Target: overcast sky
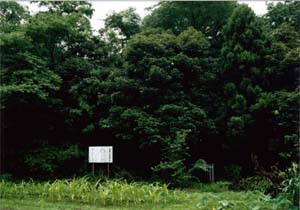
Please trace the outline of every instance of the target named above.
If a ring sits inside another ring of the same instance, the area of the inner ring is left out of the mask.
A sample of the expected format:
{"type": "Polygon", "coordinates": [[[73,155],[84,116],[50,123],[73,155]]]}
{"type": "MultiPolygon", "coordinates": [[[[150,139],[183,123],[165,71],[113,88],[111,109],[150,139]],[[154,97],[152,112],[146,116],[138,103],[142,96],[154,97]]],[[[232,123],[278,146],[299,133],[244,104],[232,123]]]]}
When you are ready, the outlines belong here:
{"type": "MultiPolygon", "coordinates": [[[[106,15],[114,11],[118,12],[128,8],[128,7],[132,7],[136,8],[137,13],[142,17],[146,16],[149,13],[144,9],[146,8],[154,5],[159,2],[157,1],[151,1],[147,0],[147,1],[138,0],[128,1],[124,0],[121,0],[117,1],[90,1],[88,2],[92,3],[94,9],[95,9],[91,22],[92,27],[97,30],[98,29],[102,28],[104,25],[103,20],[105,19],[106,15]]],[[[267,11],[266,1],[240,1],[241,3],[245,3],[249,5],[254,11],[257,15],[262,15],[266,13],[267,11]]],[[[32,4],[31,5],[29,1],[20,1],[21,4],[28,7],[31,12],[37,12],[39,9],[36,4],[32,4]]]]}

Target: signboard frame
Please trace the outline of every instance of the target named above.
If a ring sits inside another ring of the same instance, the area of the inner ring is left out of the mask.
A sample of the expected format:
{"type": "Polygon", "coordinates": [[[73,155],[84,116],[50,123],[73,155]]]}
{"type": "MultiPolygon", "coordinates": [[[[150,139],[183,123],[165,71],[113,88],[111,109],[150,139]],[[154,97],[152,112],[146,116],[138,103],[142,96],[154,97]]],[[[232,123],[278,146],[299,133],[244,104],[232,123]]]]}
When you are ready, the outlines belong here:
{"type": "Polygon", "coordinates": [[[109,167],[110,163],[113,163],[113,146],[89,146],[88,151],[88,162],[92,164],[92,173],[94,176],[95,167],[95,163],[106,163],[107,165],[107,169],[108,179],[109,177],[110,171],[109,167]]]}
{"type": "Polygon", "coordinates": [[[113,146],[89,146],[89,160],[88,158],[89,163],[113,163],[113,146]]]}

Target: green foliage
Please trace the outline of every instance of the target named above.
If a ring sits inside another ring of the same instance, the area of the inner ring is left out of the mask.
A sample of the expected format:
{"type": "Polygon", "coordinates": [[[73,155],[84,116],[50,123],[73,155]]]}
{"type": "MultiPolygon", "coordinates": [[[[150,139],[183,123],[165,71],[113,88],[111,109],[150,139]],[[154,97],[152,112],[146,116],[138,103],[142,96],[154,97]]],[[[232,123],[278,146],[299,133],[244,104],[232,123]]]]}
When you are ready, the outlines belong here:
{"type": "Polygon", "coordinates": [[[261,25],[254,13],[248,6],[244,5],[239,5],[233,12],[223,29],[224,35],[225,40],[223,44],[222,53],[223,56],[226,60],[224,64],[225,69],[231,73],[231,79],[235,79],[234,82],[241,82],[242,77],[247,77],[250,79],[258,79],[255,74],[258,69],[253,68],[260,68],[256,65],[260,64],[264,50],[265,41],[264,37],[264,33],[261,25]]]}
{"type": "Polygon", "coordinates": [[[194,190],[200,190],[201,193],[209,192],[214,193],[221,193],[229,190],[229,187],[231,183],[227,181],[216,181],[218,182],[208,183],[195,183],[190,187],[194,190]]]}
{"type": "Polygon", "coordinates": [[[281,197],[275,198],[277,199],[272,199],[271,197],[258,192],[244,192],[238,193],[228,192],[224,192],[217,195],[212,193],[205,193],[200,196],[200,201],[198,204],[199,209],[207,210],[211,209],[226,210],[232,210],[239,209],[243,210],[266,209],[278,210],[289,209],[294,209],[294,208],[289,201],[281,197]]]}
{"type": "Polygon", "coordinates": [[[268,126],[274,127],[270,133],[275,142],[279,142],[275,145],[271,149],[279,154],[279,158],[290,160],[296,160],[298,156],[298,144],[296,139],[298,139],[298,135],[296,132],[298,125],[298,120],[297,115],[298,111],[297,107],[299,100],[299,93],[296,92],[279,91],[272,93],[266,93],[262,94],[257,103],[252,106],[250,110],[257,119],[257,123],[261,122],[265,125],[270,125],[268,126]],[[277,134],[282,133],[279,135],[277,134]]]}
{"type": "Polygon", "coordinates": [[[0,28],[2,33],[7,32],[11,32],[15,30],[18,30],[18,27],[22,21],[26,20],[29,16],[29,14],[28,10],[24,8],[16,2],[10,1],[1,1],[0,4],[0,28]]]}
{"type": "Polygon", "coordinates": [[[79,158],[82,158],[84,155],[83,151],[77,146],[79,145],[72,145],[64,148],[50,147],[42,147],[31,152],[25,156],[25,163],[30,169],[32,173],[39,174],[57,174],[58,169],[62,170],[64,168],[67,161],[74,161],[79,158]]]}
{"type": "Polygon", "coordinates": [[[133,8],[129,8],[129,9],[122,11],[118,13],[115,12],[108,16],[105,20],[105,27],[108,29],[112,29],[117,31],[119,30],[120,35],[126,36],[125,37],[125,39],[128,39],[135,34],[139,32],[140,32],[140,25],[141,19],[137,13],[135,13],[135,9],[133,8]]]}
{"type": "Polygon", "coordinates": [[[151,27],[156,28],[160,27],[166,30],[171,29],[177,35],[191,26],[200,31],[206,35],[206,37],[214,38],[218,38],[220,30],[232,12],[236,5],[237,4],[234,2],[172,2],[162,2],[150,9],[151,13],[145,17],[144,22],[144,27],[151,27]]]}
{"type": "Polygon", "coordinates": [[[300,203],[299,196],[300,198],[299,188],[300,190],[300,183],[299,170],[299,166],[298,164],[293,162],[290,168],[287,169],[284,175],[284,181],[281,183],[282,187],[282,191],[283,195],[287,197],[294,205],[299,207],[300,203]]]}
{"type": "Polygon", "coordinates": [[[2,181],[6,181],[7,182],[12,181],[12,175],[10,174],[1,174],[0,177],[1,182],[2,181]]]}
{"type": "Polygon", "coordinates": [[[96,181],[91,181],[87,177],[67,180],[57,180],[50,182],[44,182],[40,183],[32,182],[25,182],[15,183],[3,181],[0,182],[0,197],[3,198],[15,197],[22,198],[28,198],[33,197],[37,199],[44,199],[54,201],[67,201],[88,203],[93,204],[97,204],[103,206],[116,205],[125,206],[143,204],[159,204],[173,202],[182,197],[182,193],[168,190],[167,185],[133,183],[128,183],[125,181],[113,180],[104,182],[100,180],[96,181]]]}
{"type": "Polygon", "coordinates": [[[186,55],[197,56],[205,56],[209,47],[209,43],[205,38],[202,32],[198,31],[192,27],[190,27],[186,29],[186,30],[179,34],[178,39],[179,46],[180,46],[182,50],[186,55]]]}
{"type": "Polygon", "coordinates": [[[250,191],[257,191],[261,192],[265,194],[271,193],[272,189],[273,191],[274,184],[269,178],[261,176],[254,176],[252,177],[244,178],[240,180],[236,183],[232,184],[231,188],[235,190],[250,191]]]}
{"type": "MultiPolygon", "coordinates": [[[[1,30],[0,35],[1,59],[1,135],[4,158],[4,172],[23,177],[35,174],[41,178],[40,172],[62,177],[62,165],[75,157],[79,159],[74,170],[66,169],[72,174],[85,169],[84,159],[75,148],[68,150],[62,145],[77,145],[81,148],[91,145],[113,145],[117,150],[116,163],[119,168],[139,173],[143,177],[159,176],[175,186],[184,185],[195,179],[196,172],[207,169],[204,159],[221,167],[225,164],[239,164],[245,173],[253,174],[250,155],[255,153],[266,168],[277,163],[280,169],[298,158],[298,117],[299,23],[299,2],[279,3],[270,7],[267,16],[257,17],[249,7],[232,2],[162,2],[150,9],[150,13],[143,21],[132,8],[107,16],[104,28],[96,32],[91,28],[90,19],[94,11],[90,2],[33,2],[46,9],[30,15],[27,9],[14,2],[0,2],[1,30]]],[[[238,167],[229,167],[231,179],[236,179],[241,175],[238,167]]]]}
{"type": "Polygon", "coordinates": [[[8,98],[12,98],[19,94],[24,94],[36,96],[38,98],[44,100],[49,100],[49,95],[55,91],[59,89],[61,82],[61,78],[56,74],[48,70],[45,64],[45,61],[37,56],[31,53],[30,50],[32,46],[32,42],[30,38],[23,32],[13,32],[9,33],[1,34],[0,40],[2,65],[1,72],[2,77],[1,92],[2,96],[2,100],[8,100],[8,98]]]}
{"type": "Polygon", "coordinates": [[[29,15],[27,11],[20,5],[17,2],[3,1],[1,2],[0,3],[0,13],[1,17],[4,17],[6,21],[8,21],[12,23],[20,23],[21,20],[25,18],[29,15]]]}
{"type": "Polygon", "coordinates": [[[300,36],[298,31],[293,28],[289,23],[283,23],[273,30],[270,36],[270,38],[272,41],[269,52],[266,58],[269,64],[266,68],[266,77],[269,81],[264,83],[266,87],[271,88],[275,90],[280,89],[285,89],[291,91],[295,90],[298,84],[298,81],[296,75],[298,74],[299,52],[300,36]],[[281,80],[284,76],[285,80],[281,80]]]}
{"type": "Polygon", "coordinates": [[[93,13],[94,9],[91,8],[91,3],[89,3],[85,1],[71,2],[73,1],[50,2],[42,1],[37,3],[40,6],[46,6],[52,14],[53,13],[57,13],[60,15],[64,15],[78,13],[87,17],[91,18],[91,17],[93,13]]]}
{"type": "Polygon", "coordinates": [[[203,171],[207,171],[207,163],[203,160],[197,160],[188,171],[185,165],[185,161],[188,154],[185,151],[188,149],[186,145],[186,137],[190,131],[185,129],[184,131],[176,133],[174,139],[166,139],[165,142],[167,145],[165,148],[163,161],[159,164],[153,168],[154,172],[160,174],[160,178],[168,182],[171,182],[172,186],[180,186],[184,187],[190,185],[192,180],[196,178],[192,176],[192,172],[197,170],[203,171]]]}
{"type": "Polygon", "coordinates": [[[300,16],[299,17],[300,9],[300,3],[292,0],[293,1],[286,1],[285,3],[279,2],[278,4],[274,4],[272,3],[268,5],[268,10],[269,10],[266,16],[268,17],[267,19],[270,25],[275,28],[282,24],[282,23],[286,23],[290,24],[294,27],[296,31],[299,31],[300,24],[299,20],[300,16]]]}

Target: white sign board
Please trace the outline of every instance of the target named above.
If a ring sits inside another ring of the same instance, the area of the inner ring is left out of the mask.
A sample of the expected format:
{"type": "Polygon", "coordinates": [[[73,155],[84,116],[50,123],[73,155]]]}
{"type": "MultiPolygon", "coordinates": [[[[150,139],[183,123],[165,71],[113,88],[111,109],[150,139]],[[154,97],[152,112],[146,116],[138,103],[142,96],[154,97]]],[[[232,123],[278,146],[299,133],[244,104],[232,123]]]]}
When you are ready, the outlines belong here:
{"type": "Polygon", "coordinates": [[[113,161],[113,147],[111,146],[91,146],[93,147],[89,147],[89,163],[112,163],[113,161]]]}

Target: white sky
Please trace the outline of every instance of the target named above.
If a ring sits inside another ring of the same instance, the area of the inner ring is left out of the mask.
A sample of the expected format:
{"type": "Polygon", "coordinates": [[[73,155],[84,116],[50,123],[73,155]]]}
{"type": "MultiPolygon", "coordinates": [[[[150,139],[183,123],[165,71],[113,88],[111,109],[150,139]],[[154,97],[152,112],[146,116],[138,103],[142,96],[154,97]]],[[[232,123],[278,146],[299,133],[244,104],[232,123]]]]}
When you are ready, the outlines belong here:
{"type": "MultiPolygon", "coordinates": [[[[100,1],[94,0],[92,1],[88,1],[93,4],[92,5],[95,10],[93,16],[91,20],[91,24],[94,29],[97,30],[103,27],[105,23],[102,21],[106,18],[107,14],[108,14],[114,11],[118,12],[126,9],[130,7],[136,8],[136,12],[143,18],[144,17],[149,13],[144,9],[151,6],[152,6],[159,2],[158,0],[155,1],[151,0],[133,0],[129,1],[125,0],[119,0],[111,1],[113,0],[107,1],[108,0],[100,1]]],[[[253,1],[238,1],[241,3],[245,3],[249,5],[254,11],[257,15],[262,15],[266,13],[267,11],[266,1],[255,1],[251,0],[253,1]]],[[[40,9],[36,4],[32,4],[31,5],[29,1],[19,1],[19,3],[23,5],[28,7],[31,12],[36,12],[40,9]]]]}

